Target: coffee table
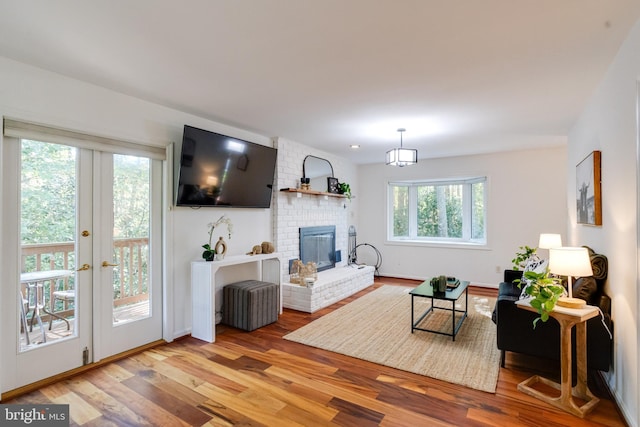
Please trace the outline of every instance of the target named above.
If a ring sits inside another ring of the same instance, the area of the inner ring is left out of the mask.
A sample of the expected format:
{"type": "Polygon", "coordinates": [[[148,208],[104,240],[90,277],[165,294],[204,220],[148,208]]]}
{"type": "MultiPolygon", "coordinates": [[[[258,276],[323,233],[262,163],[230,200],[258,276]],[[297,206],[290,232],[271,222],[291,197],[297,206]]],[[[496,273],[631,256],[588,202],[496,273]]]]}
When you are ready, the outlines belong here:
{"type": "Polygon", "coordinates": [[[444,292],[434,292],[429,280],[424,282],[414,289],[409,292],[411,296],[411,334],[416,330],[430,332],[444,335],[451,336],[453,341],[464,320],[467,316],[468,298],[468,281],[461,281],[457,287],[453,288],[449,288],[444,292]],[[452,315],[452,328],[451,333],[435,330],[417,327],[428,314],[434,311],[434,309],[451,311],[452,315]],[[431,306],[419,317],[417,321],[414,321],[414,297],[431,298],[431,306]],[[434,306],[434,300],[450,301],[453,306],[450,308],[434,306]],[[464,292],[465,300],[464,310],[456,310],[456,302],[464,292]],[[462,314],[461,318],[456,323],[456,313],[462,314]]]}

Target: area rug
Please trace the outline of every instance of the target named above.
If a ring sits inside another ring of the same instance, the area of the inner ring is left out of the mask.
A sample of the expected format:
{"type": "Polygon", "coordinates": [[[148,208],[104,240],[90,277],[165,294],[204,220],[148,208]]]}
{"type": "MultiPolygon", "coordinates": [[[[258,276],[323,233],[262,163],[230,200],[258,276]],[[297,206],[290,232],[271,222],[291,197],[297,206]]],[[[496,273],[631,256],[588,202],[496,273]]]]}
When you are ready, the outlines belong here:
{"type": "MultiPolygon", "coordinates": [[[[411,332],[411,297],[408,292],[413,288],[385,285],[285,336],[285,339],[376,363],[487,392],[495,393],[499,370],[500,353],[496,346],[496,328],[491,319],[495,298],[469,295],[468,315],[458,332],[454,341],[448,336],[420,331],[411,332]]],[[[424,319],[420,327],[451,332],[451,311],[436,310],[424,319]]],[[[430,306],[430,298],[415,298],[415,319],[430,306]]],[[[451,302],[436,301],[436,306],[451,307],[451,302]]],[[[456,309],[464,307],[464,295],[456,305],[456,309]]]]}

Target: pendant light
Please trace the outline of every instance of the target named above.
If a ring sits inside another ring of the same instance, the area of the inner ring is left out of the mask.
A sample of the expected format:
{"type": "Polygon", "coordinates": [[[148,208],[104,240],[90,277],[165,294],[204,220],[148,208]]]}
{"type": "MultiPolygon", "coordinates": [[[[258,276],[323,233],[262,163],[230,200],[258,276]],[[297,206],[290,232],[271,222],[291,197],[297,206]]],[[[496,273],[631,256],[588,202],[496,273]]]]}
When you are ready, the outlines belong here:
{"type": "Polygon", "coordinates": [[[402,133],[407,130],[403,128],[399,128],[401,143],[399,148],[395,148],[386,152],[386,164],[389,165],[402,167],[412,165],[417,163],[417,149],[413,149],[403,148],[403,144],[402,133]]]}

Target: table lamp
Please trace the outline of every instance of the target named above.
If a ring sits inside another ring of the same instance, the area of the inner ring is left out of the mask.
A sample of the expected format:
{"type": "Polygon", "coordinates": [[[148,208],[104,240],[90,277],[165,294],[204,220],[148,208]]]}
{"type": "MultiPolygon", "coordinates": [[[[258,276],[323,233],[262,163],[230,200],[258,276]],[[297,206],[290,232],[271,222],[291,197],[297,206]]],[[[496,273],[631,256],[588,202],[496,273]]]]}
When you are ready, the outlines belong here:
{"type": "Polygon", "coordinates": [[[549,249],[550,254],[549,271],[554,274],[568,277],[568,297],[562,297],[558,299],[557,306],[573,308],[583,308],[587,302],[581,299],[572,297],[572,276],[579,277],[592,276],[593,274],[589,254],[587,248],[581,247],[559,247],[549,249]]]}
{"type": "Polygon", "coordinates": [[[539,242],[538,247],[541,249],[548,249],[560,247],[562,246],[562,240],[560,234],[543,233],[539,237],[539,242]]]}

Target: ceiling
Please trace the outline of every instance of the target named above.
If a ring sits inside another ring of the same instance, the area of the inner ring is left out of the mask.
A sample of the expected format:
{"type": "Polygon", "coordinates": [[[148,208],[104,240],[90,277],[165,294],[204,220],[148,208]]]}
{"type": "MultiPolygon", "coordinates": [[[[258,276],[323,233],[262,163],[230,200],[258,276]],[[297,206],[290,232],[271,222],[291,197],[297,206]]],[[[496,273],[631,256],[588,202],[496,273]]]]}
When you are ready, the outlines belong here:
{"type": "Polygon", "coordinates": [[[636,0],[466,0],[91,0],[2,0],[0,18],[0,55],[265,136],[278,136],[350,158],[357,163],[382,163],[386,151],[400,144],[399,127],[405,127],[404,146],[419,149],[420,159],[560,145],[606,71],[627,34],[640,15],[640,3],[636,0]],[[349,144],[360,144],[359,150],[350,149],[349,144]]]}

